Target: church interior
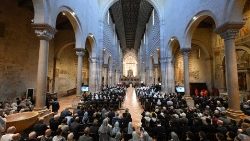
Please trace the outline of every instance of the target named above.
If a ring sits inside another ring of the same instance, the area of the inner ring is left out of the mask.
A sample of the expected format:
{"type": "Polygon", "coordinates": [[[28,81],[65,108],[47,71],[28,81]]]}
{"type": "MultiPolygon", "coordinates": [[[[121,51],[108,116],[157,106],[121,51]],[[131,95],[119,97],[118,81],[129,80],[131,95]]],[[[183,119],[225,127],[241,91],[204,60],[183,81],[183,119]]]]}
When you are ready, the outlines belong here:
{"type": "Polygon", "coordinates": [[[0,6],[0,141],[30,140],[35,141],[155,141],[250,141],[250,0],[115,0],[2,0],[0,6]]]}

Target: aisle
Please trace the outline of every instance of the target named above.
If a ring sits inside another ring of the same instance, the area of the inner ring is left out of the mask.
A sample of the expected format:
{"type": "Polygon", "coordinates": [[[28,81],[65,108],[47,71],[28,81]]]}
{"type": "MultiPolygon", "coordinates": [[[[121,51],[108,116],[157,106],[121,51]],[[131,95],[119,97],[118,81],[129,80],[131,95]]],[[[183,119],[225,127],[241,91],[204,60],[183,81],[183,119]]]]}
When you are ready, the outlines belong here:
{"type": "MultiPolygon", "coordinates": [[[[58,98],[58,101],[60,105],[59,113],[65,109],[65,108],[69,108],[76,107],[80,100],[79,100],[80,98],[75,95],[71,95],[71,96],[62,97],[58,98]]],[[[50,107],[51,109],[51,106],[50,107]]]]}
{"type": "MultiPolygon", "coordinates": [[[[137,98],[136,96],[135,89],[132,87],[128,87],[130,88],[127,88],[126,96],[123,104],[122,105],[122,109],[124,109],[128,108],[130,113],[131,113],[132,118],[133,122],[132,122],[136,129],[137,128],[141,126],[141,118],[142,118],[141,114],[143,111],[142,107],[141,106],[140,102],[137,98]]],[[[122,112],[124,112],[123,110],[122,112]]]]}

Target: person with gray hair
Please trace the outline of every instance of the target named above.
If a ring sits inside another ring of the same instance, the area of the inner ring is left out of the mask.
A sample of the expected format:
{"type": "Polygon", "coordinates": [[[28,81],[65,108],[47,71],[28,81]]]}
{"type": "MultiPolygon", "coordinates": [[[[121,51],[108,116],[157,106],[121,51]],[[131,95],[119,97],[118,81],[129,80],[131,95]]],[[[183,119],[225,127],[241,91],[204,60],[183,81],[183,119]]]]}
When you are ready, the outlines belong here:
{"type": "Polygon", "coordinates": [[[37,141],[37,133],[34,131],[33,131],[29,133],[28,137],[28,141],[37,141]]]}
{"type": "Polygon", "coordinates": [[[141,141],[153,141],[153,140],[145,130],[143,133],[142,131],[141,141]]]}
{"type": "Polygon", "coordinates": [[[84,135],[80,136],[78,140],[79,141],[93,141],[93,139],[90,135],[89,137],[90,132],[90,128],[88,127],[87,126],[84,130],[84,135]]]}
{"type": "Polygon", "coordinates": [[[131,141],[140,141],[140,138],[137,132],[135,131],[133,131],[132,135],[132,139],[128,140],[131,141]]]}
{"type": "Polygon", "coordinates": [[[40,141],[52,141],[52,138],[51,133],[52,133],[51,129],[47,129],[45,132],[45,133],[40,139],[40,141]]]}
{"type": "Polygon", "coordinates": [[[111,131],[112,127],[108,124],[108,119],[106,119],[108,118],[104,119],[102,125],[100,126],[98,131],[99,135],[99,141],[108,141],[110,137],[109,135],[111,131]]]}
{"type": "Polygon", "coordinates": [[[69,133],[67,137],[67,141],[75,141],[74,136],[75,135],[71,132],[72,133],[69,133]]]}
{"type": "Polygon", "coordinates": [[[5,135],[2,136],[0,141],[13,141],[21,139],[20,138],[20,134],[19,133],[15,133],[16,129],[15,126],[12,126],[8,128],[5,135]]]}
{"type": "Polygon", "coordinates": [[[119,122],[117,121],[116,121],[112,130],[111,131],[111,136],[115,137],[118,132],[120,132],[119,122]]]}
{"type": "Polygon", "coordinates": [[[171,134],[171,141],[180,141],[178,136],[175,132],[171,132],[170,136],[171,134]]]}

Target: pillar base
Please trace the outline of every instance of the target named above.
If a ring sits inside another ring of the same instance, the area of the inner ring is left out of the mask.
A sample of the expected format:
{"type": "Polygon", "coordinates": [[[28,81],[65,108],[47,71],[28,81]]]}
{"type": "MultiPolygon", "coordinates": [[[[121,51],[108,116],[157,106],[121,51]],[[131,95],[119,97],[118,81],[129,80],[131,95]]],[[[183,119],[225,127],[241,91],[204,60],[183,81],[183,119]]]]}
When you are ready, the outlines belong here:
{"type": "Polygon", "coordinates": [[[48,124],[49,124],[49,121],[54,115],[53,111],[52,113],[50,109],[44,108],[45,109],[37,110],[36,108],[36,110],[39,114],[39,118],[43,118],[45,123],[48,124]]]}
{"type": "Polygon", "coordinates": [[[37,112],[48,109],[45,107],[47,106],[40,108],[42,107],[34,107],[33,111],[37,111],[37,112]]]}
{"type": "Polygon", "coordinates": [[[239,119],[237,120],[241,119],[244,119],[246,116],[243,112],[239,110],[240,111],[236,111],[231,109],[227,109],[227,113],[226,111],[228,117],[236,120],[239,119]]]}
{"type": "Polygon", "coordinates": [[[76,95],[77,98],[81,98],[83,96],[81,95],[76,94],[76,95]]]}
{"type": "Polygon", "coordinates": [[[190,96],[185,96],[184,94],[184,99],[186,100],[188,108],[189,107],[194,107],[194,101],[192,97],[190,96]]]}

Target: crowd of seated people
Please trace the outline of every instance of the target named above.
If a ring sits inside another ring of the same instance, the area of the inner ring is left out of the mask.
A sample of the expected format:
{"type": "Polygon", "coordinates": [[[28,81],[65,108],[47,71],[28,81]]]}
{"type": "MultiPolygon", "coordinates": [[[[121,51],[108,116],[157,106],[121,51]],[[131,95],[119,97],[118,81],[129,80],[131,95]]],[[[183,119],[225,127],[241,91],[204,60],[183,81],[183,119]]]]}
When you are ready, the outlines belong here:
{"type": "Polygon", "coordinates": [[[246,115],[250,116],[250,100],[244,100],[241,105],[241,109],[246,115]]]}
{"type": "Polygon", "coordinates": [[[111,106],[98,104],[94,106],[89,103],[92,100],[106,99],[111,100],[112,98],[117,99],[116,94],[126,92],[120,88],[114,88],[114,87],[104,91],[102,97],[98,94],[84,95],[81,101],[85,104],[88,103],[88,106],[83,106],[79,105],[73,112],[66,108],[59,114],[54,115],[54,117],[50,119],[49,124],[46,124],[43,119],[39,119],[39,122],[34,125],[29,132],[27,136],[15,132],[15,127],[10,127],[5,130],[4,118],[0,118],[0,123],[1,135],[0,141],[15,141],[19,140],[42,141],[118,141],[122,140],[127,141],[152,141],[154,137],[158,141],[231,141],[235,140],[237,141],[250,140],[250,129],[247,123],[242,121],[238,123],[234,120],[229,119],[225,114],[227,106],[227,100],[219,97],[194,97],[195,107],[188,107],[185,101],[181,95],[173,93],[167,94],[160,92],[154,87],[142,87],[136,89],[136,93],[144,108],[141,121],[142,125],[139,132],[132,125],[132,119],[128,109],[126,109],[124,113],[119,113],[111,106]]]}
{"type": "Polygon", "coordinates": [[[77,109],[72,112],[66,107],[60,114],[54,115],[54,117],[50,119],[49,124],[46,124],[43,119],[39,119],[39,120],[30,130],[27,136],[23,135],[25,134],[16,133],[16,128],[13,126],[9,127],[1,136],[1,141],[16,141],[20,140],[37,141],[97,141],[120,141],[123,137],[127,141],[130,139],[132,141],[133,136],[137,136],[139,140],[139,135],[132,126],[132,118],[127,108],[124,113],[121,114],[112,110],[106,109],[99,110],[91,108],[77,109]],[[134,131],[136,135],[132,135],[134,131]]]}
{"type": "Polygon", "coordinates": [[[136,89],[137,94],[144,108],[141,121],[142,123],[142,129],[150,136],[157,139],[157,141],[166,141],[170,140],[177,141],[230,141],[234,140],[238,141],[241,140],[250,141],[250,130],[249,125],[250,125],[248,120],[242,121],[237,123],[235,120],[229,119],[226,115],[227,104],[227,100],[220,97],[210,97],[198,96],[194,97],[195,107],[188,107],[182,95],[176,94],[166,94],[158,92],[154,87],[142,87],[136,89]]]}
{"type": "MultiPolygon", "coordinates": [[[[124,113],[117,112],[111,107],[104,105],[99,104],[95,107],[91,105],[79,107],[71,112],[69,108],[65,108],[61,113],[54,115],[54,117],[49,120],[49,124],[45,123],[44,119],[40,119],[32,128],[28,130],[28,133],[16,133],[16,128],[12,126],[6,129],[6,119],[0,117],[0,127],[2,127],[0,138],[1,141],[15,141],[19,140],[42,141],[67,141],[65,140],[74,141],[119,141],[124,137],[126,141],[133,138],[132,133],[136,130],[131,126],[132,119],[128,109],[126,109],[124,113]]],[[[125,93],[124,88],[113,87],[102,91],[103,95],[102,94],[102,98],[106,97],[109,100],[119,98],[120,96],[124,97],[125,93]]],[[[94,95],[83,96],[84,102],[92,100],[100,100],[101,96],[97,94],[92,94],[94,95]],[[96,95],[100,96],[98,99],[96,95]]],[[[136,133],[136,137],[140,136],[136,133]]]]}
{"type": "Polygon", "coordinates": [[[10,114],[17,113],[21,112],[32,111],[34,107],[33,103],[31,102],[31,98],[29,97],[30,98],[25,98],[19,99],[21,98],[16,98],[15,101],[11,102],[10,101],[10,100],[4,102],[0,102],[0,110],[1,114],[5,115],[5,116],[10,114]]]}
{"type": "Polygon", "coordinates": [[[100,108],[105,107],[109,107],[115,110],[116,110],[120,107],[122,102],[123,102],[125,94],[126,94],[126,88],[121,86],[117,86],[113,87],[108,87],[97,93],[83,94],[83,95],[80,101],[80,105],[87,107],[93,106],[92,107],[97,109],[100,108]]]}

